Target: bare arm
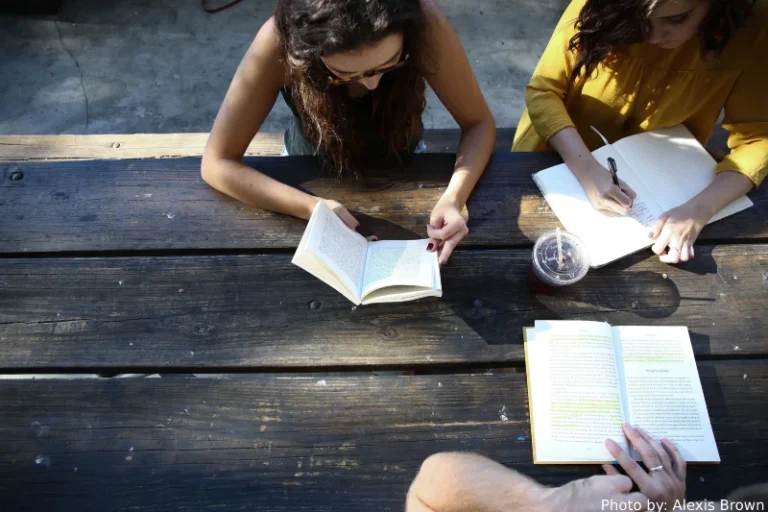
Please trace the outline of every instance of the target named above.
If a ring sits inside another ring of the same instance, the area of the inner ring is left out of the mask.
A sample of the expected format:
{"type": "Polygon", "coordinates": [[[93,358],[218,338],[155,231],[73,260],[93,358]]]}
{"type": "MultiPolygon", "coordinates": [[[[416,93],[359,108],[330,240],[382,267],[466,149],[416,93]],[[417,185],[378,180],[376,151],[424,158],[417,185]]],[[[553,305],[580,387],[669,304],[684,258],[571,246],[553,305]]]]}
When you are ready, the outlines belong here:
{"type": "Polygon", "coordinates": [[[474,454],[464,453],[440,453],[432,456],[426,460],[408,492],[406,507],[406,512],[507,512],[511,510],[534,510],[530,507],[537,500],[538,496],[545,488],[532,480],[520,474],[490,460],[474,454]]]}
{"type": "Polygon", "coordinates": [[[440,100],[453,117],[461,129],[461,135],[452,179],[443,196],[452,200],[463,207],[486,166],[494,147],[496,130],[495,122],[482,94],[463,47],[455,31],[446,17],[432,0],[423,0],[430,24],[428,40],[433,64],[433,72],[428,78],[428,82],[440,100]]]}
{"type": "Polygon", "coordinates": [[[724,106],[723,127],[729,131],[728,145],[731,151],[717,166],[717,178],[703,191],[685,204],[664,213],[655,226],[652,235],[655,241],[652,249],[665,263],[676,263],[694,258],[694,244],[701,230],[713,215],[732,201],[759,185],[768,173],[768,97],[765,93],[765,73],[764,56],[768,49],[768,37],[763,37],[759,45],[751,50],[754,60],[738,78],[724,106]]]}
{"type": "Polygon", "coordinates": [[[549,139],[549,143],[560,155],[568,167],[583,186],[587,195],[594,207],[623,215],[628,214],[636,195],[630,187],[621,181],[619,187],[614,185],[610,172],[598,162],[589,150],[575,127],[566,127],[558,132],[549,139]]]}
{"type": "Polygon", "coordinates": [[[665,263],[677,263],[681,261],[687,261],[694,257],[694,243],[703,228],[716,213],[736,199],[750,191],[754,185],[751,179],[746,175],[733,171],[725,171],[719,173],[711,184],[703,191],[683,205],[665,212],[657,221],[650,236],[655,242],[652,248],[653,252],[660,256],[660,260],[665,263]]]}
{"type": "Polygon", "coordinates": [[[598,163],[574,127],[566,127],[558,132],[549,140],[549,144],[558,152],[573,173],[580,179],[585,176],[589,169],[598,163]]]}
{"type": "Polygon", "coordinates": [[[717,213],[735,200],[751,191],[754,187],[753,183],[746,175],[733,171],[726,171],[718,174],[713,182],[704,190],[692,199],[691,201],[699,204],[704,210],[707,216],[707,221],[717,213]]]}
{"type": "Polygon", "coordinates": [[[456,245],[468,232],[465,219],[461,216],[461,212],[488,162],[495,143],[495,122],[486,103],[457,34],[446,17],[433,0],[422,0],[429,21],[428,40],[433,65],[427,81],[462,130],[452,177],[444,193],[431,213],[428,233],[435,248],[441,245],[440,262],[445,263],[456,245]]]}
{"type": "MultiPolygon", "coordinates": [[[[597,476],[573,481],[563,486],[554,488],[546,487],[519,473],[481,456],[469,453],[441,453],[432,456],[425,461],[407,495],[406,512],[579,512],[585,510],[599,510],[604,499],[641,505],[648,501],[641,493],[631,493],[632,481],[624,475],[597,476]]],[[[638,506],[624,510],[641,510],[638,506]]]]}
{"type": "Polygon", "coordinates": [[[203,155],[201,169],[203,179],[212,187],[223,193],[250,205],[306,219],[310,218],[313,208],[319,199],[273,179],[243,164],[242,158],[250,142],[258,131],[275,103],[280,88],[284,86],[285,72],[273,19],[269,19],[262,27],[239,65],[216,119],[203,155]]]}

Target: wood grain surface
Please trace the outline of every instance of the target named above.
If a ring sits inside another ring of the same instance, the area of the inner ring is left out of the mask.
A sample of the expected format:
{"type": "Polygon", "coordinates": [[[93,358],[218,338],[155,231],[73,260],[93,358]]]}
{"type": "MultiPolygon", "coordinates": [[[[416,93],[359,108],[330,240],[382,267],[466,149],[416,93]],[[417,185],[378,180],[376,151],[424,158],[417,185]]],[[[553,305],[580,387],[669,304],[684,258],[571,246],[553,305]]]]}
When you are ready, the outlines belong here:
{"type": "MultiPolygon", "coordinates": [[[[3,228],[0,232],[0,253],[58,252],[62,251],[217,250],[295,249],[305,228],[305,221],[250,207],[215,192],[200,178],[199,159],[168,159],[160,160],[0,163],[0,209],[3,213],[3,228]]],[[[448,154],[416,155],[403,166],[371,168],[360,178],[351,177],[340,182],[333,176],[322,173],[313,159],[306,157],[246,159],[250,165],[280,180],[318,196],[339,200],[357,216],[365,233],[378,235],[381,239],[411,239],[424,237],[430,212],[445,189],[453,168],[455,156],[448,154]]],[[[531,179],[531,174],[560,161],[553,153],[495,153],[468,204],[470,234],[462,244],[472,246],[530,246],[541,233],[555,228],[559,224],[531,179]]],[[[768,241],[768,190],[765,186],[751,194],[756,206],[703,229],[700,241],[768,241]]]]}
{"type": "Polygon", "coordinates": [[[616,264],[590,272],[582,282],[553,296],[532,294],[525,279],[530,262],[530,250],[460,250],[442,270],[444,297],[404,303],[354,307],[345,297],[290,262],[290,255],[277,254],[218,256],[103,258],[17,258],[0,260],[0,345],[0,369],[137,367],[214,368],[218,367],[263,368],[358,366],[418,366],[438,364],[523,364],[521,329],[539,319],[601,320],[618,325],[688,325],[698,358],[764,356],[768,351],[765,309],[768,286],[768,248],[764,245],[734,245],[714,247],[701,245],[693,262],[677,267],[660,264],[654,255],[638,254],[616,264]]]}
{"type": "MultiPolygon", "coordinates": [[[[255,376],[223,375],[213,378],[166,376],[162,378],[2,380],[0,386],[0,509],[11,511],[75,510],[84,511],[156,512],[168,510],[203,511],[402,511],[407,487],[425,458],[440,451],[475,451],[553,486],[601,471],[596,466],[533,466],[532,461],[525,374],[521,371],[493,375],[340,376],[255,376]]],[[[703,362],[698,367],[723,464],[719,466],[690,466],[688,480],[688,498],[721,498],[736,487],[764,480],[768,467],[768,422],[756,412],[768,391],[768,367],[765,362],[703,362]]]]}
{"type": "MultiPolygon", "coordinates": [[[[148,158],[172,158],[201,156],[208,139],[209,133],[147,133],[139,134],[48,135],[0,135],[0,161],[133,159],[148,158]]],[[[434,153],[456,152],[461,132],[457,129],[432,129],[424,131],[424,140],[427,152],[434,153]]],[[[280,156],[283,146],[283,133],[258,132],[245,151],[245,156],[280,156]]],[[[496,151],[509,151],[512,145],[515,128],[497,128],[496,141],[496,151]]]]}

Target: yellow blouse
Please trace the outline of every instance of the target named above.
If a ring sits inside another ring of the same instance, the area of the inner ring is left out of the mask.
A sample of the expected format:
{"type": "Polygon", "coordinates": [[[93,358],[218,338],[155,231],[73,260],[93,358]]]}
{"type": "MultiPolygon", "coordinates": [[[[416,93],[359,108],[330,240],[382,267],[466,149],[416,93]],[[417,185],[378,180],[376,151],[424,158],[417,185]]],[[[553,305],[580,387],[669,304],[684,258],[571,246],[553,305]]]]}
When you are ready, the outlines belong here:
{"type": "Polygon", "coordinates": [[[599,138],[589,127],[593,125],[611,141],[640,132],[684,124],[702,144],[706,143],[724,107],[723,127],[729,131],[728,145],[732,152],[718,166],[717,171],[736,171],[748,176],[757,187],[768,172],[768,0],[758,0],[747,25],[736,32],[719,58],[702,59],[698,39],[693,39],[677,49],[667,50],[645,43],[631,45],[625,53],[609,64],[601,64],[588,80],[580,78],[566,96],[567,80],[575,61],[573,53],[567,50],[568,43],[575,32],[574,23],[586,0],[573,0],[559,22],[527,88],[527,109],[520,120],[512,151],[550,151],[546,141],[563,128],[574,126],[591,151],[603,145],[599,138]]]}

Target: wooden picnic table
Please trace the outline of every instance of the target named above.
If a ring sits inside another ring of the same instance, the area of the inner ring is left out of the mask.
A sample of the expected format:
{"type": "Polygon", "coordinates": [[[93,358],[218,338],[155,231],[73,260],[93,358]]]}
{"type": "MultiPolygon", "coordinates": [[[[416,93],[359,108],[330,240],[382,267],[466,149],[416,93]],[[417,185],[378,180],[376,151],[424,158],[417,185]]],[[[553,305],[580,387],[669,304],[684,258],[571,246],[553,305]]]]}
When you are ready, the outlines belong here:
{"type": "MultiPolygon", "coordinates": [[[[539,319],[590,319],[630,325],[687,325],[723,464],[689,468],[689,497],[719,499],[737,486],[768,480],[768,423],[762,410],[768,387],[768,194],[764,188],[751,194],[755,207],[704,229],[693,262],[667,267],[646,251],[592,272],[580,283],[553,296],[532,295],[525,282],[533,240],[558,224],[529,175],[560,160],[553,154],[495,153],[468,206],[470,235],[443,270],[444,298],[354,308],[343,296],[289,262],[306,223],[246,206],[211,190],[200,178],[199,158],[0,163],[0,451],[0,510],[128,510],[402,511],[406,489],[426,456],[444,450],[469,450],[483,454],[553,486],[600,471],[596,466],[533,466],[521,329],[539,319]]],[[[453,154],[416,155],[400,168],[370,168],[363,178],[335,181],[308,158],[247,158],[246,163],[304,190],[341,201],[361,220],[365,231],[386,238],[420,238],[431,208],[450,178],[453,154]]]]}

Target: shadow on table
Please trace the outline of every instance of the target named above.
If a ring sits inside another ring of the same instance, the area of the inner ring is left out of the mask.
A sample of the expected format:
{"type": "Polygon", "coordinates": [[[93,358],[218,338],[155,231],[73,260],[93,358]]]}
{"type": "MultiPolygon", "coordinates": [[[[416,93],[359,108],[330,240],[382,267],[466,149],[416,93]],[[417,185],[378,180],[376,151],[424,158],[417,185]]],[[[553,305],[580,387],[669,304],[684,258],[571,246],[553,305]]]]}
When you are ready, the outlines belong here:
{"type": "MultiPolygon", "coordinates": [[[[310,157],[276,157],[246,158],[245,162],[267,175],[309,194],[338,200],[360,221],[363,234],[378,236],[382,239],[419,238],[426,236],[423,224],[429,221],[430,213],[451,179],[455,162],[455,154],[413,155],[401,162],[374,162],[356,176],[347,175],[340,179],[332,172],[322,169],[318,161],[310,157]],[[356,211],[358,207],[363,210],[377,207],[388,220],[356,211]],[[409,229],[401,228],[404,223],[409,229]]],[[[535,192],[535,186],[529,175],[558,161],[552,154],[499,152],[493,154],[485,171],[468,202],[470,232],[464,244],[502,244],[510,242],[527,243],[529,238],[514,219],[520,218],[522,196],[535,192]]]]}
{"type": "MultiPolygon", "coordinates": [[[[396,313],[400,315],[395,323],[405,329],[428,329],[439,332],[441,328],[426,318],[446,309],[454,313],[453,324],[443,326],[457,333],[455,343],[458,348],[471,346],[470,337],[460,337],[474,331],[487,345],[511,345],[520,343],[522,328],[533,325],[536,319],[594,320],[626,325],[651,323],[675,315],[682,301],[709,301],[713,299],[682,296],[674,279],[665,278],[663,265],[649,265],[642,260],[656,257],[647,251],[630,256],[600,269],[593,269],[580,284],[549,295],[535,295],[530,291],[526,277],[530,261],[530,250],[471,251],[468,244],[463,244],[443,271],[444,297],[440,306],[434,299],[401,305],[378,306],[375,316],[396,313]],[[639,263],[639,269],[628,270],[639,263]]],[[[428,216],[431,207],[422,191],[438,188],[447,184],[453,164],[453,155],[417,155],[397,167],[375,167],[359,179],[347,178],[341,182],[313,167],[316,162],[299,158],[280,160],[267,167],[274,176],[293,186],[322,195],[324,191],[333,196],[336,188],[342,188],[358,199],[361,195],[379,197],[383,203],[397,196],[399,204],[387,206],[398,216],[397,208],[407,208],[411,201],[418,212],[404,212],[403,218],[385,219],[370,211],[356,211],[354,203],[345,205],[361,223],[361,232],[365,235],[375,234],[383,239],[408,239],[423,238],[425,234],[411,218],[415,214],[428,216]]],[[[504,155],[495,155],[483,179],[490,181],[485,187],[479,184],[470,202],[470,240],[474,229],[478,232],[496,232],[495,226],[505,218],[520,218],[521,193],[523,180],[528,187],[531,174],[510,168],[514,162],[540,165],[539,160],[509,159],[504,155]],[[503,194],[496,185],[504,185],[503,194]]],[[[717,265],[709,250],[701,250],[692,262],[670,269],[670,274],[689,272],[701,275],[717,273],[717,265]]]]}
{"type": "Polygon", "coordinates": [[[520,344],[522,328],[533,326],[536,320],[589,320],[628,325],[635,323],[648,324],[675,315],[683,298],[674,281],[657,272],[647,271],[622,271],[615,267],[592,272],[578,285],[549,294],[534,294],[527,283],[528,261],[527,254],[508,253],[512,261],[497,260],[493,269],[489,261],[487,270],[479,260],[486,255],[462,253],[462,258],[472,259],[467,265],[479,267],[476,276],[464,269],[447,267],[444,273],[443,283],[446,294],[444,300],[460,319],[489,345],[520,344]]]}
{"type": "Polygon", "coordinates": [[[717,371],[717,364],[708,363],[698,365],[699,375],[705,397],[706,403],[711,417],[718,418],[727,418],[728,405],[726,401],[717,371]]]}
{"type": "MultiPolygon", "coordinates": [[[[360,223],[360,233],[365,236],[375,235],[384,240],[409,240],[427,238],[426,228],[421,232],[416,232],[412,230],[380,218],[361,213],[351,208],[350,212],[360,223]]],[[[424,217],[428,219],[428,212],[424,217]]]]}
{"type": "MultiPolygon", "coordinates": [[[[646,319],[660,319],[669,317],[677,311],[681,300],[680,292],[676,284],[662,274],[650,271],[640,271],[623,273],[611,276],[596,275],[590,276],[584,280],[581,286],[552,295],[569,303],[574,301],[593,306],[597,311],[627,311],[646,319]]],[[[573,312],[571,308],[555,305],[548,297],[539,295],[536,298],[550,309],[555,308],[568,314],[573,312]]]]}
{"type": "Polygon", "coordinates": [[[701,276],[706,275],[710,275],[719,273],[717,263],[714,259],[712,252],[711,247],[707,247],[707,251],[701,249],[704,247],[699,247],[695,255],[694,259],[687,262],[682,262],[675,266],[683,271],[701,276]]]}

